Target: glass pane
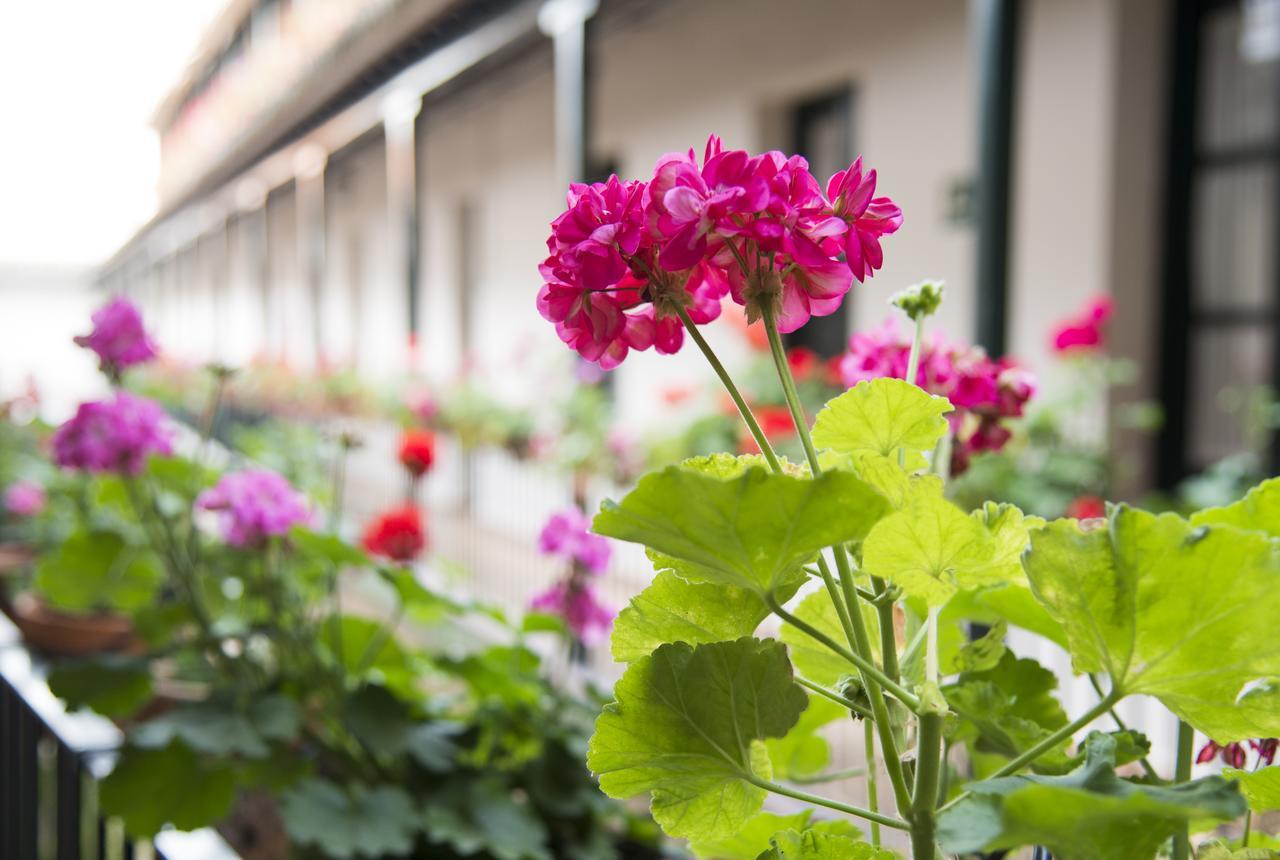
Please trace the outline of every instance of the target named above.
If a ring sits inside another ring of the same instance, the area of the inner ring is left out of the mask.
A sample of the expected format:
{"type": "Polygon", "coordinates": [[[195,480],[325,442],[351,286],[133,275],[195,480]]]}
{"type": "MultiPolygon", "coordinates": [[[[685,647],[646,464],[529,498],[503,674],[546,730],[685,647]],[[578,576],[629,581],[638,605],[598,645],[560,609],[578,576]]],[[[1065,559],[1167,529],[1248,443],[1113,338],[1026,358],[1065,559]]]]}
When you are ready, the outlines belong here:
{"type": "Polygon", "coordinates": [[[1259,19],[1245,16],[1240,5],[1232,4],[1207,12],[1202,31],[1199,100],[1199,144],[1207,151],[1268,142],[1274,139],[1280,126],[1277,121],[1278,93],[1280,82],[1276,59],[1263,52],[1247,50],[1248,41],[1244,32],[1245,22],[1259,19]]]}
{"type": "Polygon", "coordinates": [[[1271,307],[1274,301],[1275,220],[1276,168],[1268,163],[1227,167],[1202,168],[1196,178],[1194,188],[1192,279],[1193,307],[1200,309],[1244,308],[1251,309],[1271,307]]]}
{"type": "Polygon", "coordinates": [[[1270,328],[1232,327],[1206,328],[1194,336],[1194,354],[1196,358],[1189,392],[1189,431],[1188,448],[1192,469],[1203,468],[1227,456],[1248,450],[1257,443],[1249,426],[1249,404],[1258,387],[1269,382],[1273,365],[1273,340],[1270,328]]]}

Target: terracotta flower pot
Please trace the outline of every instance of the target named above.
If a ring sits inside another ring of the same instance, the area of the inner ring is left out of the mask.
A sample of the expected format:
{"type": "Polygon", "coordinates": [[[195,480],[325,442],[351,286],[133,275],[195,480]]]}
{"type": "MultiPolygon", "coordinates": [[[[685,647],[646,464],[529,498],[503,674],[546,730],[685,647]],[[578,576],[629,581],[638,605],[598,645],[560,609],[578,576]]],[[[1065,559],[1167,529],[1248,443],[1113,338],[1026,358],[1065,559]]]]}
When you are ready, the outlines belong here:
{"type": "Polygon", "coordinates": [[[72,614],[53,609],[30,592],[16,595],[8,609],[8,614],[20,631],[25,641],[35,649],[54,656],[75,657],[126,649],[134,644],[136,638],[131,621],[126,617],[112,613],[72,614]]]}
{"type": "Polygon", "coordinates": [[[13,541],[0,542],[0,577],[12,576],[22,571],[34,560],[36,553],[34,548],[24,543],[13,541]]]}

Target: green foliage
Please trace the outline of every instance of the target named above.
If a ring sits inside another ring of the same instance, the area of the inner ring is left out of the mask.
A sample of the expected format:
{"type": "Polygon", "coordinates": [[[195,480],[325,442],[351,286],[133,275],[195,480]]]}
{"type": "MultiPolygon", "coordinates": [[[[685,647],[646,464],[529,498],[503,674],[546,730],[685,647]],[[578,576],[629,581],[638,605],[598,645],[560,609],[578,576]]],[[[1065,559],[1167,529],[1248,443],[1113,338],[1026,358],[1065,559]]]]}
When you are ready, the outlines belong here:
{"type": "Polygon", "coordinates": [[[722,839],[712,840],[694,838],[689,844],[696,856],[705,860],[755,860],[762,851],[767,849],[771,835],[782,830],[804,830],[812,814],[811,810],[804,810],[799,813],[784,815],[768,812],[761,812],[754,816],[732,834],[722,839]]]}
{"type": "Polygon", "coordinates": [[[160,559],[151,550],[129,546],[118,533],[106,531],[80,531],[40,558],[35,579],[36,590],[52,605],[65,611],[82,612],[110,609],[129,611],[143,608],[152,602],[164,577],[160,559]]]}
{"type": "Polygon", "coordinates": [[[686,564],[670,564],[686,580],[734,586],[763,595],[793,585],[803,576],[799,567],[827,545],[862,539],[888,506],[881,496],[854,475],[832,471],[815,480],[771,473],[753,464],[741,469],[730,457],[690,462],[647,475],[620,503],[606,502],[594,523],[596,533],[640,544],[686,564]]]}
{"type": "Polygon", "coordinates": [[[945,398],[928,394],[913,384],[895,378],[882,378],[863,382],[831,400],[817,416],[812,434],[815,445],[848,455],[869,453],[895,457],[902,451],[907,469],[913,471],[927,464],[923,452],[932,451],[947,431],[947,421],[943,416],[953,408],[945,398]]]}
{"type": "Polygon", "coordinates": [[[1115,774],[1115,740],[1095,732],[1085,741],[1086,759],[1084,766],[1066,776],[1013,776],[977,782],[966,787],[969,794],[939,816],[939,838],[945,851],[958,853],[1000,850],[1035,844],[1046,846],[1059,860],[1141,860],[1154,857],[1163,843],[1193,818],[1228,820],[1244,813],[1244,802],[1235,786],[1217,776],[1169,787],[1140,785],[1123,780],[1115,774]]]}
{"type": "Polygon", "coordinates": [[[371,787],[355,782],[344,786],[322,779],[312,778],[301,781],[284,793],[281,799],[281,812],[285,827],[291,839],[301,845],[319,848],[328,856],[339,858],[402,856],[409,853],[420,826],[420,817],[409,794],[399,787],[388,785],[371,787]]]}
{"type": "Polygon", "coordinates": [[[221,820],[230,810],[236,797],[237,779],[235,770],[224,761],[201,755],[179,741],[166,746],[150,749],[126,746],[111,772],[100,784],[100,804],[104,815],[121,817],[128,833],[137,836],[152,836],[168,823],[181,830],[192,830],[209,826],[221,820]]]}
{"type": "Polygon", "coordinates": [[[427,801],[423,811],[423,820],[430,843],[447,845],[460,855],[472,856],[480,852],[497,860],[553,860],[548,850],[546,828],[529,804],[517,802],[501,779],[479,776],[447,784],[427,801]]]}
{"type": "Polygon", "coordinates": [[[588,766],[599,775],[603,792],[621,799],[650,791],[653,816],[669,835],[716,839],[730,835],[760,809],[766,791],[754,783],[768,776],[768,758],[761,741],[782,737],[795,725],[808,702],[804,690],[794,683],[785,650],[780,643],[745,638],[734,641],[690,646],[684,643],[664,644],[651,655],[632,663],[614,689],[615,701],[607,706],[597,721],[588,754],[588,766]]]}
{"type": "Polygon", "coordinates": [[[1241,791],[1252,810],[1259,813],[1280,809],[1280,766],[1270,766],[1252,772],[1233,768],[1225,768],[1222,773],[1225,778],[1239,781],[1241,791]]]}
{"type": "Polygon", "coordinates": [[[769,756],[773,778],[777,780],[794,780],[812,777],[822,772],[830,764],[831,752],[830,745],[820,732],[823,727],[840,719],[847,719],[849,714],[847,709],[823,697],[810,695],[808,707],[804,711],[796,725],[782,738],[772,738],[765,741],[765,746],[769,756]]]}
{"type": "Polygon", "coordinates": [[[269,695],[256,700],[242,711],[214,701],[178,706],[142,724],[131,733],[131,741],[140,748],[155,749],[170,746],[176,739],[192,750],[209,756],[263,758],[269,755],[271,741],[287,741],[297,736],[301,716],[294,701],[282,695],[269,695]]]}
{"type": "Polygon", "coordinates": [[[874,847],[866,842],[858,842],[847,836],[811,829],[802,832],[787,830],[775,834],[770,840],[771,844],[769,849],[759,854],[756,860],[895,860],[896,855],[888,850],[874,847]]]}
{"type": "MultiPolygon", "coordinates": [[[[829,686],[835,685],[843,676],[855,674],[858,670],[843,657],[833,652],[803,631],[784,622],[779,636],[787,644],[790,658],[797,671],[807,679],[829,686]]],[[[793,614],[837,642],[845,642],[845,634],[835,607],[825,592],[817,591],[805,596],[795,608],[793,614]]],[[[873,657],[879,656],[878,617],[874,608],[863,600],[860,604],[864,621],[872,635],[873,657]]]]}
{"type": "Polygon", "coordinates": [[[1280,734],[1280,713],[1256,713],[1253,720],[1242,717],[1236,704],[1243,688],[1252,681],[1280,674],[1280,641],[1270,634],[1270,623],[1280,612],[1280,589],[1275,588],[1280,565],[1274,544],[1263,534],[1222,526],[1194,526],[1172,515],[1158,516],[1120,506],[1114,509],[1107,528],[1086,530],[1073,520],[1058,521],[1035,533],[1025,565],[1035,593],[1066,632],[1075,669],[1082,672],[1106,672],[1121,693],[1154,695],[1194,727],[1220,741],[1280,734]],[[1258,720],[1269,730],[1258,732],[1258,720]]]}
{"type": "Polygon", "coordinates": [[[732,586],[687,581],[671,570],[661,570],[647,588],[631,600],[615,620],[611,641],[613,658],[619,662],[628,663],[646,656],[663,643],[679,641],[694,644],[731,640],[753,634],[770,610],[756,591],[732,586]]]}
{"type": "Polygon", "coordinates": [[[1247,530],[1261,531],[1273,537],[1280,537],[1280,478],[1272,478],[1249,490],[1243,498],[1227,506],[1201,510],[1191,515],[1191,522],[1195,525],[1228,525],[1247,530]]]}
{"type": "Polygon", "coordinates": [[[94,658],[57,664],[50,671],[48,678],[49,689],[72,709],[89,708],[109,717],[126,717],[138,711],[151,699],[153,691],[152,680],[148,662],[133,656],[106,654],[94,658]]]}

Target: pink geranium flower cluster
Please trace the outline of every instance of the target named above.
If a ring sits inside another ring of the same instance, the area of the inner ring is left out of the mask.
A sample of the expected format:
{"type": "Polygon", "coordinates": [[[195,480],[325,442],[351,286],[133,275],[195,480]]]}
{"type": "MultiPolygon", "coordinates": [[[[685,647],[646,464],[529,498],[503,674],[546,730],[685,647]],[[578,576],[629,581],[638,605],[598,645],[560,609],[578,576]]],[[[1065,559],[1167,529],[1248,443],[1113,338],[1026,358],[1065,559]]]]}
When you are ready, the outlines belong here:
{"type": "Polygon", "coordinates": [[[571,567],[567,577],[531,599],[531,608],[557,615],[563,619],[568,627],[584,644],[591,645],[599,641],[608,633],[616,612],[601,601],[588,579],[604,574],[610,561],[611,549],[606,539],[590,532],[590,520],[580,509],[574,507],[552,515],[539,535],[539,548],[543,554],[569,561],[571,567]]]}
{"type": "Polygon", "coordinates": [[[684,341],[682,313],[695,325],[714,321],[726,294],[747,308],[752,320],[769,311],[782,332],[795,331],[812,317],[834,313],[855,280],[869,278],[883,261],[880,239],[902,225],[901,211],[888,197],[875,197],[876,174],[858,162],[830,177],[825,192],[803,158],[774,151],[754,156],[743,150],[725,150],[717,136],[710,137],[700,162],[693,150],[661,157],[649,182],[611,178],[605,183],[571,185],[565,211],[553,221],[537,304],[541,315],[554,324],[563,342],[605,369],[616,367],[632,349],[675,353],[684,341]]]}
{"type": "Polygon", "coordinates": [[[155,357],[157,352],[144,327],[140,313],[133,304],[123,297],[115,297],[92,315],[94,327],[89,335],[75,337],[74,342],[97,353],[102,370],[113,377],[128,367],[148,361],[155,357]]]}
{"type": "Polygon", "coordinates": [[[607,569],[611,556],[611,549],[606,538],[590,532],[590,520],[579,508],[572,507],[551,516],[539,534],[539,549],[545,555],[560,557],[567,561],[577,563],[594,575],[600,575],[607,569]]]}
{"type": "MultiPolygon", "coordinates": [[[[1035,394],[1035,378],[1008,358],[992,359],[981,349],[949,344],[936,336],[930,343],[922,344],[915,383],[931,393],[947,397],[956,409],[948,415],[955,441],[952,451],[952,474],[961,474],[974,454],[1002,449],[1012,435],[1005,420],[1023,415],[1027,401],[1035,394]]],[[[839,358],[838,367],[843,384],[850,387],[862,381],[883,377],[906,378],[911,342],[890,319],[880,328],[852,335],[848,351],[839,358]]]]}
{"type": "Polygon", "coordinates": [[[7,487],[4,496],[4,504],[7,512],[20,517],[32,517],[37,515],[44,509],[46,502],[46,494],[44,489],[41,485],[29,480],[18,480],[7,487]]]}
{"type": "Polygon", "coordinates": [[[1112,300],[1107,295],[1093,298],[1080,313],[1060,322],[1053,330],[1053,345],[1056,352],[1063,353],[1089,353],[1105,348],[1105,337],[1106,327],[1112,315],[1114,308],[1112,300]]]}
{"type": "Polygon", "coordinates": [[[214,487],[200,494],[196,502],[196,508],[220,513],[223,538],[228,545],[239,547],[253,547],[261,544],[270,537],[284,535],[295,525],[308,522],[312,516],[306,500],[281,474],[265,469],[248,469],[223,475],[214,487]]]}
{"type": "Polygon", "coordinates": [[[51,441],[55,462],[60,466],[92,472],[136,475],[142,470],[148,456],[155,454],[167,455],[171,453],[171,432],[164,410],[151,400],[118,390],[111,399],[81,403],[74,416],[57,429],[51,441]]]}

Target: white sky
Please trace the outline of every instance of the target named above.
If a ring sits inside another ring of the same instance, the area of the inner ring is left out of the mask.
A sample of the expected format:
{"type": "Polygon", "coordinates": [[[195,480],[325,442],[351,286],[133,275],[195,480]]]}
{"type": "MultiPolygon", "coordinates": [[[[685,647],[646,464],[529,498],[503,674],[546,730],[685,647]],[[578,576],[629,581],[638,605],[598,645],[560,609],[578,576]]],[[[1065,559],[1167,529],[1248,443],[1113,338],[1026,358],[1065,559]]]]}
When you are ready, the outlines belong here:
{"type": "Polygon", "coordinates": [[[191,55],[205,25],[223,4],[223,0],[33,0],[0,4],[0,263],[83,264],[103,261],[154,212],[159,143],[147,124],[152,110],[191,55]]]}

